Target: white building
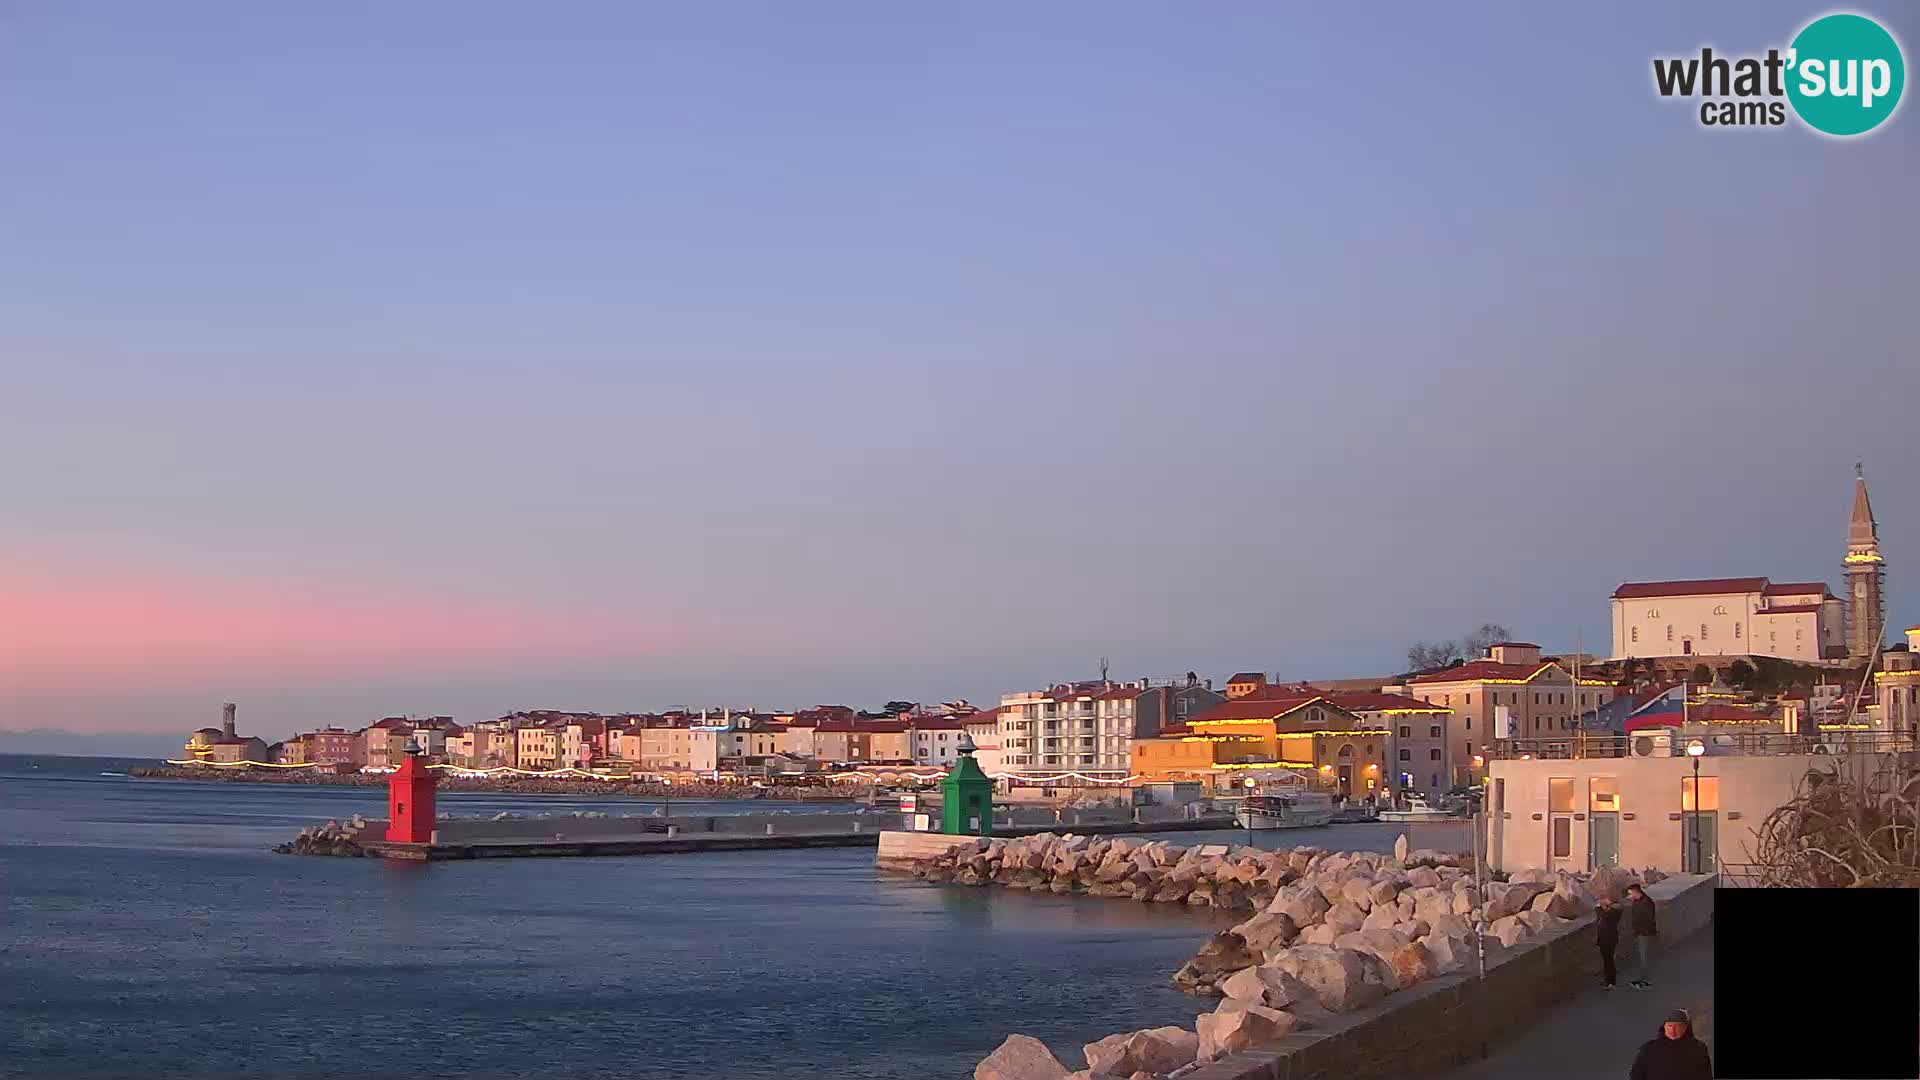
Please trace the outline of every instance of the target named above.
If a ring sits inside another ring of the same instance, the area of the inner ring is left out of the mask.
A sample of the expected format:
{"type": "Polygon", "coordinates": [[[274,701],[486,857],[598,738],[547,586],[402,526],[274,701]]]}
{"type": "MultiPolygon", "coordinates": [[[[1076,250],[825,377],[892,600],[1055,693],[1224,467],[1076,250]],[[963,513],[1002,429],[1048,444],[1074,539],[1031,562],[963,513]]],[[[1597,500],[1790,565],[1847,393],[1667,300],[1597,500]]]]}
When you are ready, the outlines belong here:
{"type": "Polygon", "coordinates": [[[1700,656],[1769,656],[1804,663],[1846,656],[1846,603],[1832,595],[1824,583],[1773,583],[1763,577],[1623,583],[1612,596],[1612,659],[1700,656]]]}
{"type": "Polygon", "coordinates": [[[913,762],[918,765],[949,767],[958,759],[958,747],[961,736],[966,733],[966,718],[950,716],[915,716],[908,720],[913,762]]]}
{"type": "Polygon", "coordinates": [[[1138,685],[1095,681],[1058,685],[1048,690],[1004,695],[999,710],[999,734],[1008,773],[1049,776],[1072,772],[1103,778],[1124,778],[1130,774],[1136,699],[1143,689],[1138,685]]]}

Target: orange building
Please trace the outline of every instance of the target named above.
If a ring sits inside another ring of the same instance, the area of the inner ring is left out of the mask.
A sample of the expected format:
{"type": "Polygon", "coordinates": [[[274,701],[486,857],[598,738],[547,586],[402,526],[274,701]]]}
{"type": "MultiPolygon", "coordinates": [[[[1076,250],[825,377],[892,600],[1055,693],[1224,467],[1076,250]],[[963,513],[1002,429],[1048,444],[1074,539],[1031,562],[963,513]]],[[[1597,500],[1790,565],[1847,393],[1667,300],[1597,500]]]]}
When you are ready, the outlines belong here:
{"type": "Polygon", "coordinates": [[[1236,773],[1283,768],[1306,773],[1331,791],[1359,797],[1382,791],[1390,779],[1386,758],[1390,729],[1372,728],[1357,714],[1334,703],[1329,696],[1309,689],[1289,694],[1255,695],[1225,702],[1151,738],[1134,742],[1133,772],[1143,780],[1201,780],[1219,789],[1231,786],[1236,773]]]}

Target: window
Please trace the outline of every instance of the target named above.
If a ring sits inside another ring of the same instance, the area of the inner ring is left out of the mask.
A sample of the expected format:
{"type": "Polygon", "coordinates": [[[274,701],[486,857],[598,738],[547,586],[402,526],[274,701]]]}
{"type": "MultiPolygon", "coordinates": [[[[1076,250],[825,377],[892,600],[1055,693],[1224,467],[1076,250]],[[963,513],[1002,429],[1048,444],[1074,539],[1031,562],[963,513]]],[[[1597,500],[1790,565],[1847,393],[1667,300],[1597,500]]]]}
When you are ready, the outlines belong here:
{"type": "MultiPolygon", "coordinates": [[[[1713,776],[1699,776],[1698,811],[1719,811],[1718,788],[1718,776],[1713,776]]],[[[1682,777],[1682,813],[1696,811],[1694,792],[1694,779],[1690,776],[1682,777]]]]}
{"type": "Polygon", "coordinates": [[[1399,728],[1399,738],[1406,739],[1411,737],[1411,727],[1404,725],[1399,728]]]}
{"type": "Polygon", "coordinates": [[[1465,721],[1465,730],[1470,731],[1472,726],[1472,717],[1467,717],[1465,721]]]}
{"type": "Polygon", "coordinates": [[[1574,798],[1574,780],[1570,778],[1549,778],[1549,811],[1553,813],[1571,813],[1575,811],[1574,798]]]}
{"type": "Polygon", "coordinates": [[[1435,761],[1441,760],[1442,754],[1441,750],[1437,748],[1434,748],[1429,750],[1429,756],[1430,760],[1435,761]]]}
{"type": "Polygon", "coordinates": [[[1398,759],[1401,761],[1411,761],[1411,753],[1409,749],[1402,748],[1398,752],[1398,759]]]}
{"type": "Polygon", "coordinates": [[[1533,695],[1533,704],[1537,706],[1541,704],[1541,696],[1539,692],[1535,692],[1533,695]]]}
{"type": "Polygon", "coordinates": [[[1570,856],[1572,818],[1561,816],[1553,819],[1552,853],[1555,858],[1565,858],[1570,856]]]}
{"type": "Polygon", "coordinates": [[[1617,788],[1617,779],[1612,777],[1594,777],[1589,780],[1590,812],[1615,812],[1619,810],[1619,796],[1617,788]]]}
{"type": "Polygon", "coordinates": [[[1466,744],[1466,750],[1469,756],[1471,756],[1473,752],[1473,743],[1469,740],[1466,744]]]}
{"type": "Polygon", "coordinates": [[[1465,705],[1472,705],[1472,694],[1468,692],[1465,696],[1465,705]]]}
{"type": "Polygon", "coordinates": [[[1442,735],[1442,730],[1440,724],[1430,725],[1429,738],[1440,738],[1442,735]]]}

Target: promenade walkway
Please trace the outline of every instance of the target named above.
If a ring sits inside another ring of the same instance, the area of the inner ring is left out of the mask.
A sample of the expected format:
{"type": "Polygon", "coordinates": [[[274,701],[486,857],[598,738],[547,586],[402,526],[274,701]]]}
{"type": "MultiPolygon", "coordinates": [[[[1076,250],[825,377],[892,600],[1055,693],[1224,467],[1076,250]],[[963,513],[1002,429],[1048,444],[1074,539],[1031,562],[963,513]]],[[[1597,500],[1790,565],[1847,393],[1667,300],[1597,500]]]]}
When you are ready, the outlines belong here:
{"type": "Polygon", "coordinates": [[[1609,992],[1599,989],[1596,956],[1594,988],[1548,1013],[1527,1031],[1499,1044],[1488,1058],[1438,1075],[1428,1080],[1530,1080],[1540,1077],[1625,1079],[1639,1046],[1656,1033],[1665,1015],[1674,1008],[1687,1008],[1695,1018],[1697,1033],[1712,1046],[1713,936],[1711,924],[1655,959],[1652,990],[1634,990],[1623,985],[1609,992]]]}

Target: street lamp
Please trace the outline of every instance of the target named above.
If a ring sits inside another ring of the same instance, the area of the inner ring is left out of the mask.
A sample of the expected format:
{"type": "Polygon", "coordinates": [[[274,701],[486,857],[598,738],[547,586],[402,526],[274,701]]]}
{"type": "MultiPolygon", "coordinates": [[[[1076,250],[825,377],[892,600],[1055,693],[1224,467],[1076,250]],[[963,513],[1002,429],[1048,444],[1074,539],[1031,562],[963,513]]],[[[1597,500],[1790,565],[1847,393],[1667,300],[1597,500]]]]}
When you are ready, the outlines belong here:
{"type": "Polygon", "coordinates": [[[1244,779],[1244,785],[1248,790],[1247,801],[1242,805],[1248,834],[1247,841],[1249,847],[1254,846],[1254,832],[1253,809],[1251,802],[1252,794],[1257,785],[1256,779],[1250,776],[1244,779]]]}
{"type": "Polygon", "coordinates": [[[1685,750],[1691,760],[1692,772],[1693,836],[1693,872],[1697,874],[1704,873],[1702,857],[1701,815],[1699,782],[1700,776],[1700,761],[1706,750],[1704,743],[1700,740],[1696,739],[1689,742],[1685,750]]]}

